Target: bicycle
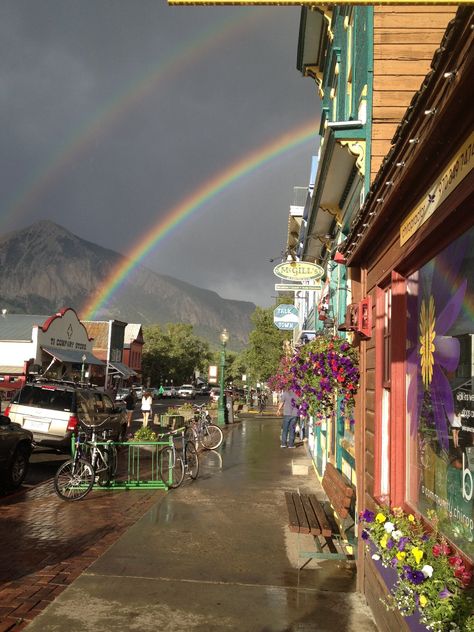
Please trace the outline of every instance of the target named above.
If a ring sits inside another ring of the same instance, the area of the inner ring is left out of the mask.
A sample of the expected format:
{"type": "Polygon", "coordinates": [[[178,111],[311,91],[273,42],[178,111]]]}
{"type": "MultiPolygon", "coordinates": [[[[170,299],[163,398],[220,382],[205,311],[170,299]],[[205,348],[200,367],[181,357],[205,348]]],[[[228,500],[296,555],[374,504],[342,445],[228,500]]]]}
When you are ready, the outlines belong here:
{"type": "Polygon", "coordinates": [[[98,440],[98,432],[96,427],[91,427],[89,440],[86,432],[79,432],[76,437],[74,447],[74,456],[59,467],[54,478],[54,489],[58,496],[65,501],[75,501],[84,498],[91,490],[95,482],[102,486],[108,486],[115,476],[117,468],[117,449],[114,442],[109,439],[111,431],[106,429],[99,434],[102,440],[98,440]]]}
{"type": "Polygon", "coordinates": [[[193,418],[187,427],[186,432],[190,440],[194,442],[196,446],[202,445],[202,447],[208,450],[212,450],[218,448],[221,444],[223,440],[223,433],[220,427],[212,423],[211,418],[204,404],[200,405],[194,405],[194,414],[193,418]]]}
{"type": "Polygon", "coordinates": [[[159,466],[159,473],[162,480],[169,488],[175,488],[180,487],[187,473],[192,480],[197,479],[199,472],[199,458],[195,444],[187,438],[183,427],[174,431],[170,431],[167,435],[171,435],[173,439],[171,445],[165,447],[160,450],[158,458],[159,466]],[[179,434],[181,441],[180,449],[177,448],[175,442],[179,434]]]}

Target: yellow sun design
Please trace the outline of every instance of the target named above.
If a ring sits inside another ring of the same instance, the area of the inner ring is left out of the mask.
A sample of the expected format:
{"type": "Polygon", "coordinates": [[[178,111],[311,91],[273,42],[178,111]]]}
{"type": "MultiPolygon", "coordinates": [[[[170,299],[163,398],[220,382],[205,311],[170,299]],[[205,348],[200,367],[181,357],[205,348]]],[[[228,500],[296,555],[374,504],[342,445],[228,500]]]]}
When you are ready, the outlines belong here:
{"type": "Polygon", "coordinates": [[[435,306],[433,297],[431,295],[427,304],[424,299],[421,307],[420,330],[420,349],[422,377],[425,388],[428,388],[431,382],[433,374],[434,356],[435,347],[434,340],[436,335],[435,330],[435,306]]]}

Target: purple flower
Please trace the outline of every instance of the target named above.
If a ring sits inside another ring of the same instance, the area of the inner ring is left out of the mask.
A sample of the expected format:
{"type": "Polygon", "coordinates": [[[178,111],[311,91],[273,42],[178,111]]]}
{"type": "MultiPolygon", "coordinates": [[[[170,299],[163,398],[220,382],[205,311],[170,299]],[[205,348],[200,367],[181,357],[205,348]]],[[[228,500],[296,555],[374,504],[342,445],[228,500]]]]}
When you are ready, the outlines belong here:
{"type": "Polygon", "coordinates": [[[424,420],[426,425],[434,427],[440,444],[445,451],[449,450],[448,421],[453,422],[454,408],[452,389],[446,373],[453,373],[459,364],[460,344],[456,337],[448,335],[461,312],[468,281],[460,276],[461,266],[468,245],[466,239],[460,239],[447,248],[409,280],[408,312],[409,310],[407,369],[410,379],[407,396],[408,406],[412,416],[412,434],[417,433],[420,420],[424,420]],[[424,359],[425,366],[422,368],[423,337],[433,345],[434,350],[429,352],[424,359]],[[424,321],[425,330],[421,332],[420,325],[424,321]],[[433,337],[431,340],[431,331],[428,327],[432,327],[433,337]],[[444,274],[445,270],[449,270],[449,275],[444,274]]]}
{"type": "Polygon", "coordinates": [[[409,541],[409,538],[407,537],[401,537],[398,542],[398,550],[400,551],[404,551],[406,545],[409,541]]]}
{"type": "Polygon", "coordinates": [[[407,579],[411,581],[413,584],[418,585],[422,583],[425,579],[424,575],[421,571],[415,570],[410,569],[408,566],[409,570],[406,570],[406,575],[407,579]]]}
{"type": "Polygon", "coordinates": [[[363,540],[368,540],[370,537],[369,533],[365,530],[364,529],[361,533],[361,536],[363,540]]]}
{"type": "Polygon", "coordinates": [[[367,509],[362,512],[361,516],[361,520],[366,522],[369,523],[374,522],[375,517],[375,513],[372,511],[367,509]]]}
{"type": "Polygon", "coordinates": [[[390,550],[394,547],[395,543],[392,539],[389,539],[387,542],[386,548],[389,550],[390,550]]]}
{"type": "Polygon", "coordinates": [[[446,599],[452,596],[454,594],[450,592],[446,586],[439,594],[439,598],[442,599],[446,599]]]}

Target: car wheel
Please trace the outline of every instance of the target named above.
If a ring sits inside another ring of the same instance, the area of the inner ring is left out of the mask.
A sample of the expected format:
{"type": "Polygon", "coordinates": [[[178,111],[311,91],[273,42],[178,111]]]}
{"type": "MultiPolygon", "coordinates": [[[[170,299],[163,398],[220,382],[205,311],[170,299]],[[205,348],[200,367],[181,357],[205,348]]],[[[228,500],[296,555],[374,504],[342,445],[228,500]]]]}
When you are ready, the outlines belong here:
{"type": "Polygon", "coordinates": [[[24,447],[19,446],[16,450],[6,475],[6,482],[8,487],[13,488],[19,487],[24,481],[28,469],[29,455],[28,450],[24,447]]]}

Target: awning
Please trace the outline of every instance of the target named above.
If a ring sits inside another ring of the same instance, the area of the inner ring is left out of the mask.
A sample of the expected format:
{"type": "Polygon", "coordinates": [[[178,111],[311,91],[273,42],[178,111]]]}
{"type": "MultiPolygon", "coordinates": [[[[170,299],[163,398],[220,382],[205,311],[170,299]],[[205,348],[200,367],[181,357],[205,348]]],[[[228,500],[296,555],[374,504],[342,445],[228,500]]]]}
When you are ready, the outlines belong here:
{"type": "Polygon", "coordinates": [[[43,350],[56,359],[61,362],[65,362],[77,364],[82,364],[83,362],[87,365],[104,365],[105,363],[88,351],[69,350],[46,347],[42,347],[43,350]],[[83,361],[83,355],[85,358],[83,361]]]}
{"type": "Polygon", "coordinates": [[[138,375],[134,370],[122,363],[118,362],[109,362],[109,370],[111,374],[118,373],[122,375],[126,379],[138,375]]]}

